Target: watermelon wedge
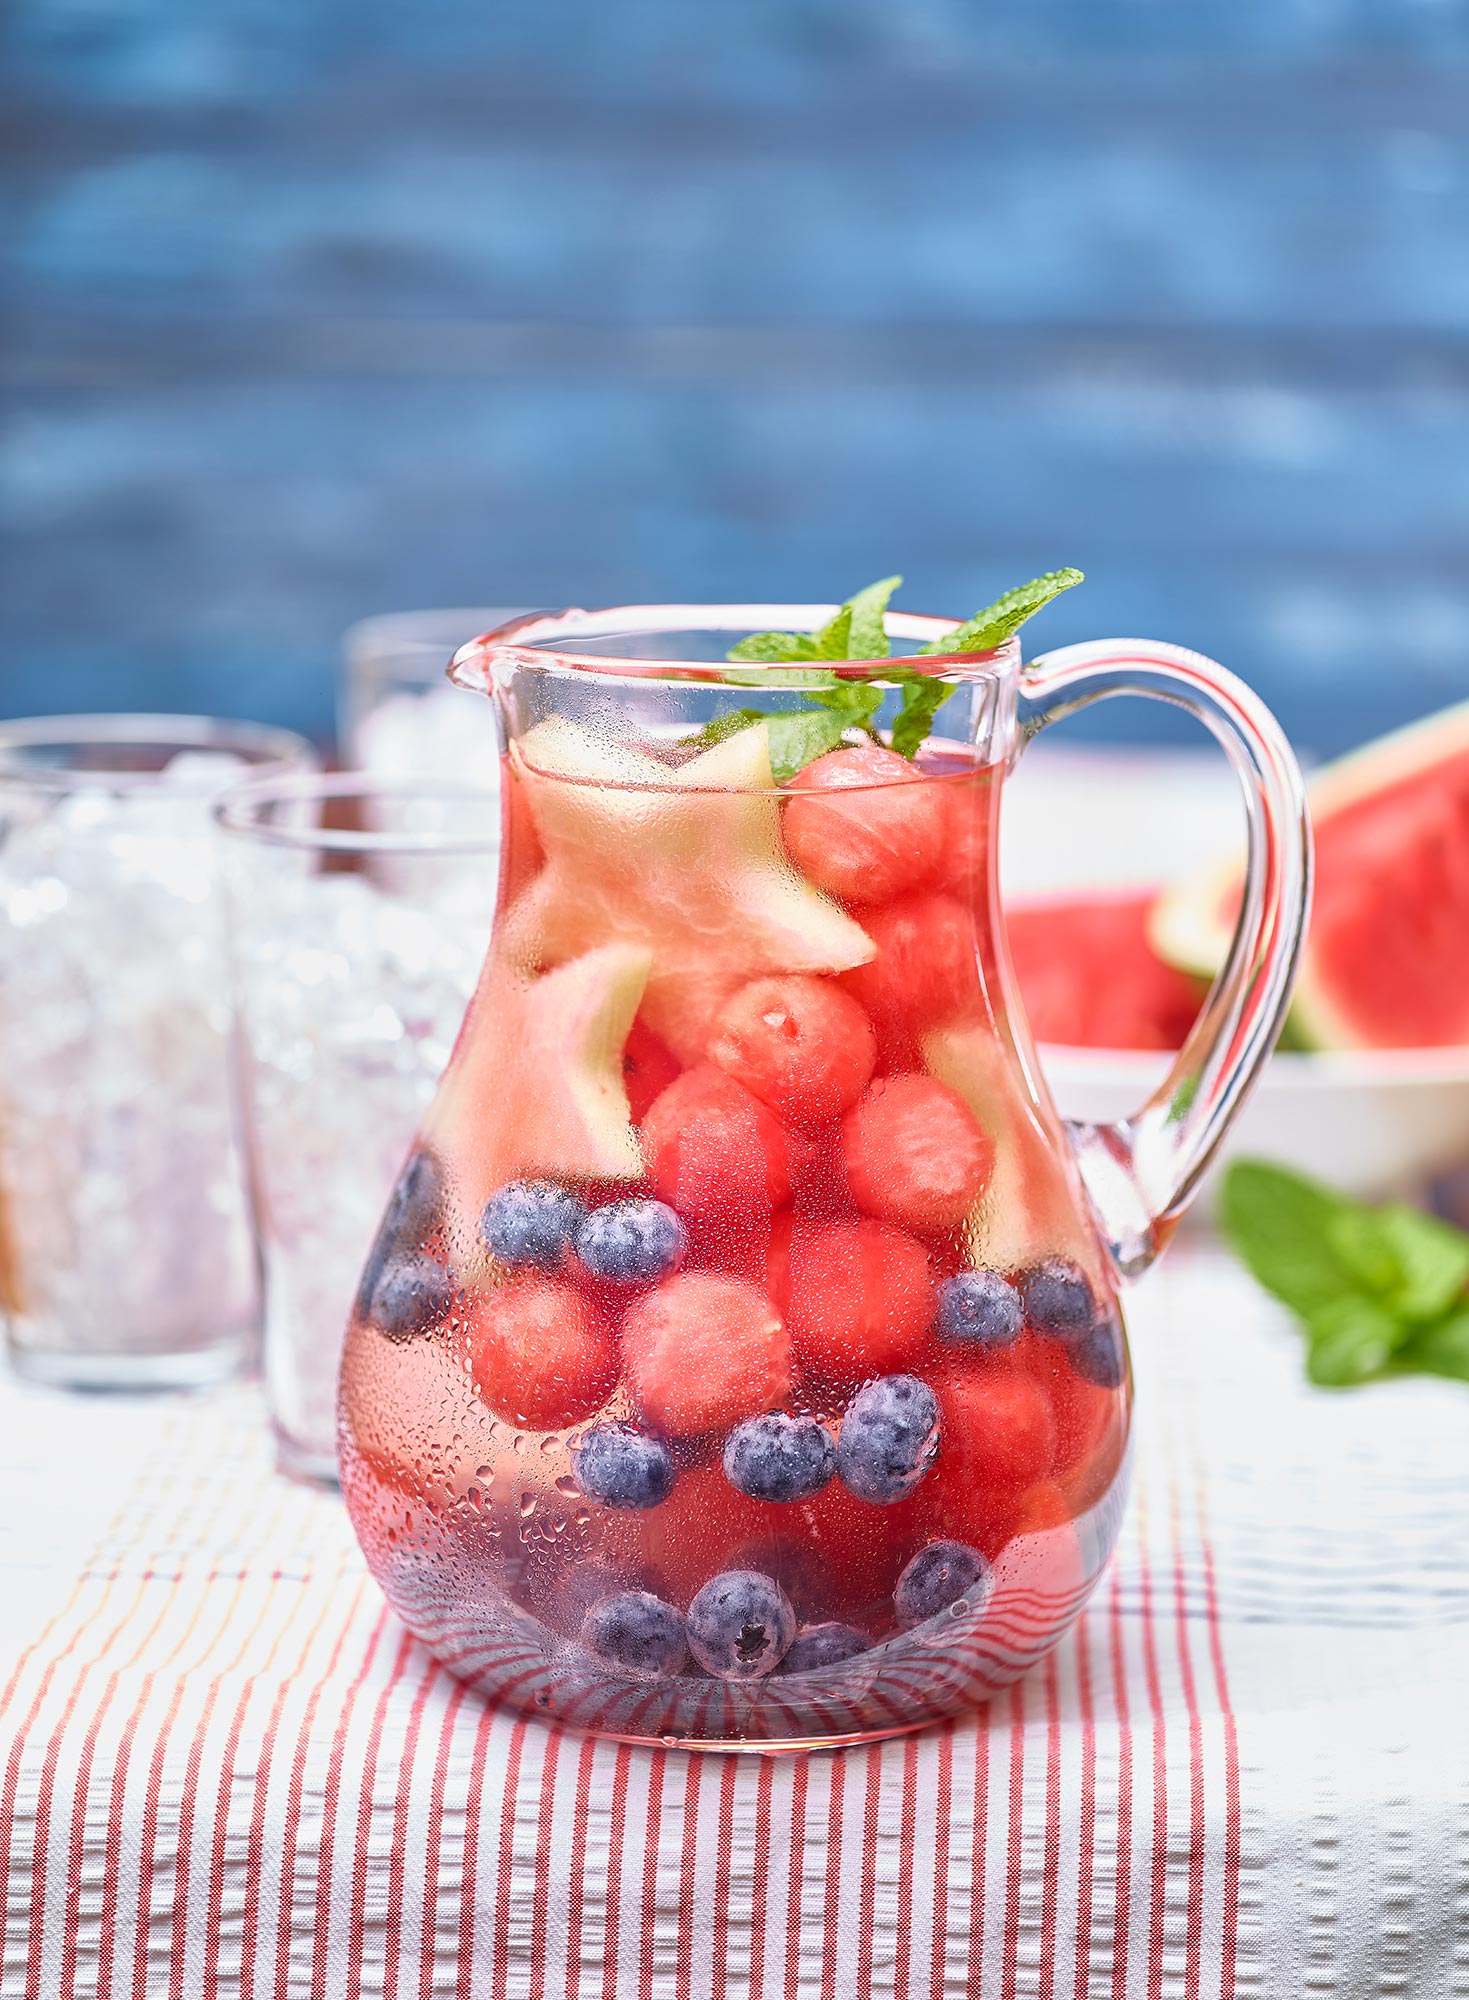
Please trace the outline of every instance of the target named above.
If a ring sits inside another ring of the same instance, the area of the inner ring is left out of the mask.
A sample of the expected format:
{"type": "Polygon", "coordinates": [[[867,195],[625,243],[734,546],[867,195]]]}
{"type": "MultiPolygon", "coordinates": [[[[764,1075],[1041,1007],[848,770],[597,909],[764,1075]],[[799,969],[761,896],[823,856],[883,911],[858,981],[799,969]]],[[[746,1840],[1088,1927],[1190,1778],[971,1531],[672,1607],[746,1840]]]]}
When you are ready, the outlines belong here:
{"type": "MultiPolygon", "coordinates": [[[[1469,702],[1400,729],[1323,770],[1310,787],[1317,862],[1314,903],[1292,1015],[1296,1035],[1306,1046],[1331,1050],[1469,1046],[1469,702]]],[[[1168,890],[1153,907],[1148,931],[1159,953],[1182,969],[1211,977],[1226,954],[1240,895],[1240,865],[1237,858],[1208,876],[1168,890]]]]}
{"type": "Polygon", "coordinates": [[[1206,990],[1203,980],[1160,957],[1149,938],[1149,918],[1157,892],[1126,892],[1006,906],[1005,925],[1011,960],[1034,1038],[1041,1043],[1115,1050],[1178,1050],[1192,1027],[1206,990]]]}

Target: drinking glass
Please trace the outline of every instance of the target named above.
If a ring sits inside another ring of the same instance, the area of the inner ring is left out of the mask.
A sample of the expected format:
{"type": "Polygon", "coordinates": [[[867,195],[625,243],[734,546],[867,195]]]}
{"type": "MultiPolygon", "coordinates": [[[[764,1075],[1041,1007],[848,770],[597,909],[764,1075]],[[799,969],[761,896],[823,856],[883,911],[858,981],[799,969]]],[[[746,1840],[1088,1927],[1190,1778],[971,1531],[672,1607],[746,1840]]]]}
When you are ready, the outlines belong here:
{"type": "Polygon", "coordinates": [[[264,1374],[280,1466],[297,1477],[335,1481],[336,1386],[343,1331],[378,1218],[449,1055],[483,957],[494,904],[500,825],[494,793],[424,780],[376,781],[349,775],[282,778],[241,787],[218,804],[238,1029],[236,1073],[264,1295],[264,1374]]]}
{"type": "Polygon", "coordinates": [[[339,739],[347,766],[388,778],[430,777],[492,784],[495,772],[493,721],[482,705],[463,702],[445,680],[445,661],[470,636],[497,626],[516,614],[507,610],[474,608],[410,611],[373,616],[355,623],[343,635],[338,707],[339,739]]]}
{"type": "Polygon", "coordinates": [[[227,1057],[229,1003],[219,918],[211,800],[247,772],[284,774],[313,766],[312,746],[286,729],[188,716],[92,715],[0,723],[0,1297],[13,1367],[30,1378],[70,1387],[141,1388],[197,1386],[229,1375],[239,1365],[257,1324],[257,1289],[240,1158],[232,1128],[227,1057]]]}

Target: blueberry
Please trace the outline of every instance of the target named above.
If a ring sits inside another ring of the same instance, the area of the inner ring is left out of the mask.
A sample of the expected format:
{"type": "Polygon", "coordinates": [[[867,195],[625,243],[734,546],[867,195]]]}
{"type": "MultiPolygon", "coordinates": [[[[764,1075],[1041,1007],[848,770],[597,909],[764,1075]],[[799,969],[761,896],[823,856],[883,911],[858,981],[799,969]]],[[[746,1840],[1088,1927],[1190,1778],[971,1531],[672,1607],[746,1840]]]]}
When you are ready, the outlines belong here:
{"type": "Polygon", "coordinates": [[[642,1510],[655,1507],[669,1496],[677,1475],[669,1449],[659,1438],[631,1423],[610,1423],[591,1428],[572,1452],[572,1469],[577,1485],[585,1496],[617,1509],[642,1510]]]}
{"type": "Polygon", "coordinates": [[[917,1487],[933,1463],[937,1450],[940,1414],[937,1398],[927,1385],[911,1375],[895,1375],[874,1380],[861,1390],[846,1410],[838,1443],[838,1467],[845,1486],[860,1498],[881,1506],[902,1500],[917,1487]]]}
{"type": "Polygon", "coordinates": [[[1018,1289],[996,1271],[979,1269],[963,1271],[944,1282],[938,1293],[938,1332],[946,1343],[993,1349],[1010,1346],[1019,1337],[1025,1320],[1018,1289]]]}
{"type": "Polygon", "coordinates": [[[366,1316],[390,1339],[404,1341],[428,1330],[445,1316],[458,1288],[449,1272],[428,1256],[414,1255],[387,1265],[379,1275],[366,1304],[366,1316]]]}
{"type": "Polygon", "coordinates": [[[705,1584],[693,1599],[688,1612],[688,1642],[695,1659],[710,1673],[725,1679],[757,1679],[774,1671],[796,1637],[796,1618],[789,1601],[776,1581],[758,1571],[726,1571],[705,1584]]]}
{"type": "Polygon", "coordinates": [[[441,1197],[441,1180],[438,1165],[432,1154],[421,1150],[409,1161],[401,1173],[390,1196],[359,1283],[360,1310],[367,1312],[370,1299],[390,1261],[397,1255],[417,1250],[438,1222],[441,1197]]]}
{"type": "Polygon", "coordinates": [[[646,1591],[629,1590],[604,1598],[587,1614],[581,1629],[582,1642],[588,1649],[632,1675],[644,1678],[677,1675],[687,1663],[688,1647],[684,1620],[673,1606],[646,1591]]]}
{"type": "Polygon", "coordinates": [[[1123,1345],[1120,1328],[1114,1318],[1102,1317],[1080,1337],[1067,1341],[1067,1353],[1073,1368],[1083,1379],[1103,1389],[1114,1390],[1120,1386],[1125,1372],[1123,1345]]]}
{"type": "Polygon", "coordinates": [[[732,1486],[749,1497],[768,1502],[791,1502],[811,1497],[828,1485],[836,1470],[836,1448],[828,1430],[814,1418],[775,1413],[746,1420],[729,1435],[723,1454],[724,1471],[732,1486]]]}
{"type": "Polygon", "coordinates": [[[681,1264],[689,1246],[686,1227],[671,1207],[658,1200],[624,1200],[596,1209],[577,1224],[574,1237],[575,1250],[583,1265],[596,1276],[623,1284],[650,1282],[671,1272],[681,1264]]]}
{"type": "Polygon", "coordinates": [[[586,1212],[579,1199],[551,1181],[523,1181],[509,1183],[492,1196],[481,1214],[480,1235],[494,1255],[506,1264],[530,1264],[553,1270],[563,1263],[576,1227],[586,1212]]]}
{"type": "Polygon", "coordinates": [[[927,1545],[912,1558],[899,1577],[893,1597],[898,1620],[905,1629],[919,1625],[965,1599],[972,1610],[980,1610],[989,1594],[992,1580],[990,1567],[981,1553],[958,1541],[942,1540],[927,1545]]]}
{"type": "Polygon", "coordinates": [[[1096,1302],[1089,1280],[1079,1266],[1071,1260],[1056,1258],[1043,1262],[1025,1273],[1020,1280],[1020,1290],[1027,1317],[1038,1332],[1064,1340],[1087,1331],[1096,1316],[1096,1302]]]}
{"type": "Polygon", "coordinates": [[[780,1663],[781,1675],[806,1673],[841,1664],[867,1650],[869,1645],[866,1635],[838,1621],[803,1627],[780,1663]]]}

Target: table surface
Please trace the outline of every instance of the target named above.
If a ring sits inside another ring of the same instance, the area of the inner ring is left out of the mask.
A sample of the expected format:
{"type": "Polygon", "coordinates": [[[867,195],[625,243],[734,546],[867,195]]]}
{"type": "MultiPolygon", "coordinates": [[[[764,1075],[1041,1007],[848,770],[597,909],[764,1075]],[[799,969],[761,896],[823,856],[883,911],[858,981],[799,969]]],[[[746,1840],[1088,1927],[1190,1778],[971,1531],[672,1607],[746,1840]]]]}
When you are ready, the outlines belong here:
{"type": "Polygon", "coordinates": [[[922,1996],[1469,1995],[1469,1391],[1411,1380],[1338,1396],[1306,1388],[1292,1329],[1207,1242],[1185,1240],[1133,1301],[1140,1420],[1135,1488],[1118,1554],[1091,1606],[1052,1658],[984,1714],[870,1750],[774,1759],[652,1752],[581,1740],[493,1710],[452,1684],[398,1625],[363,1569],[338,1502],[275,1477],[253,1389],[138,1403],[0,1388],[0,1855],[7,1862],[1,1989],[30,2000],[62,1995],[461,1996],[922,1996]]]}

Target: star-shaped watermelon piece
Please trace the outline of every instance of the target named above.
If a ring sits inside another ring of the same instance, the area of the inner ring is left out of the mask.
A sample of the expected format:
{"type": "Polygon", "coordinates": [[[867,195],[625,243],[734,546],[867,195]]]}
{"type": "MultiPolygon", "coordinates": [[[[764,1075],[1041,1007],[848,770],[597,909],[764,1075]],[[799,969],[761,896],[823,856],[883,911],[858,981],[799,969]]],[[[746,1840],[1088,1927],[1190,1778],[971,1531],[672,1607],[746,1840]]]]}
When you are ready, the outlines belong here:
{"type": "Polygon", "coordinates": [[[733,991],[752,978],[780,972],[834,973],[867,963],[875,946],[855,921],[793,868],[781,842],[779,804],[764,725],[750,725],[675,768],[559,717],[533,727],[512,749],[513,781],[523,786],[546,861],[508,911],[503,932],[509,951],[531,965],[549,966],[613,941],[644,946],[653,956],[640,1017],[686,1063],[703,1055],[714,1015],[733,991]]]}

